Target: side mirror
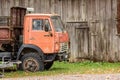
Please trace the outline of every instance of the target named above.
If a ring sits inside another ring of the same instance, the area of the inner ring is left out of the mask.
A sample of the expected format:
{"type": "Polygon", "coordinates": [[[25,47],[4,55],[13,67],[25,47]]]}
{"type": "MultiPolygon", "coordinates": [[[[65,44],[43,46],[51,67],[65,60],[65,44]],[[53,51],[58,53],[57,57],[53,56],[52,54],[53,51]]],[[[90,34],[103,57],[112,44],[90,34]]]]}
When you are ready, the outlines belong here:
{"type": "Polygon", "coordinates": [[[49,27],[46,23],[45,27],[45,31],[48,32],[49,31],[49,27]]]}

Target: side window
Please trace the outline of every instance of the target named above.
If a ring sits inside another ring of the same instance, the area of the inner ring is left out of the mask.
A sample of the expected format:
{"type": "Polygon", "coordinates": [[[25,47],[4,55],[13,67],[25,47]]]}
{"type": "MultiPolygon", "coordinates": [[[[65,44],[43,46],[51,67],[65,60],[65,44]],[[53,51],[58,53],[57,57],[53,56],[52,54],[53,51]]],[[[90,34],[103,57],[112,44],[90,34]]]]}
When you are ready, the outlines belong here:
{"type": "MultiPolygon", "coordinates": [[[[45,29],[46,29],[47,27],[48,31],[52,31],[51,30],[50,24],[48,19],[45,19],[44,21],[45,29]]],[[[47,30],[45,30],[45,31],[46,31],[47,30]]]]}
{"type": "Polygon", "coordinates": [[[43,30],[43,20],[38,19],[34,19],[33,21],[32,19],[32,30],[43,30]]]}

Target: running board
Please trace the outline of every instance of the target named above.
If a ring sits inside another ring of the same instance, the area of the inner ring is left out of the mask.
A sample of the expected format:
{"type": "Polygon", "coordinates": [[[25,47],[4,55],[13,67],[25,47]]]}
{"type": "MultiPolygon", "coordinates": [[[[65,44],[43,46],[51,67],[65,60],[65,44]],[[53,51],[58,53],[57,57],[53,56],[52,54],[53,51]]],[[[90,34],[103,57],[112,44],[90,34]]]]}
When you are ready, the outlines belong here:
{"type": "Polygon", "coordinates": [[[13,67],[15,63],[16,64],[21,64],[21,61],[8,61],[6,62],[2,62],[0,65],[0,69],[4,69],[9,67],[13,67]]]}

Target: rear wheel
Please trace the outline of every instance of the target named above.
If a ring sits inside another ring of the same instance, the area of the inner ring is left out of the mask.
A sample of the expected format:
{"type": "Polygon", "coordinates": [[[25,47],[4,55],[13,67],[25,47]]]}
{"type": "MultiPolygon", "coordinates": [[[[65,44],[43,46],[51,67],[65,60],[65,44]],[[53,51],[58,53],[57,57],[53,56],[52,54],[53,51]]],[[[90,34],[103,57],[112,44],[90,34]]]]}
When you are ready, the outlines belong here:
{"type": "Polygon", "coordinates": [[[44,64],[42,60],[37,54],[33,53],[28,53],[30,54],[25,54],[21,59],[22,63],[21,66],[22,70],[27,71],[33,72],[38,71],[43,71],[44,69],[44,64]]]}
{"type": "Polygon", "coordinates": [[[45,62],[44,64],[44,68],[45,70],[49,70],[52,66],[54,62],[53,61],[51,62],[45,62]]]}

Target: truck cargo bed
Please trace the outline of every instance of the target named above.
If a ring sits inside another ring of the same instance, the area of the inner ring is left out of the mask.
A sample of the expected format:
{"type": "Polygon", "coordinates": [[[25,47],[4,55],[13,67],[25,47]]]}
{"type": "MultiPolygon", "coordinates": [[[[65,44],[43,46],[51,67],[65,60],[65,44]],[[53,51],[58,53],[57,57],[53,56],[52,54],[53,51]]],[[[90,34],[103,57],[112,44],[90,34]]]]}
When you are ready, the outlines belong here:
{"type": "Polygon", "coordinates": [[[0,16],[0,44],[6,44],[10,42],[11,40],[12,42],[12,37],[11,34],[12,36],[11,27],[8,25],[10,25],[9,21],[10,23],[10,19],[9,16],[0,16]]]}

